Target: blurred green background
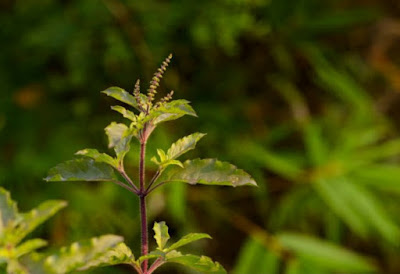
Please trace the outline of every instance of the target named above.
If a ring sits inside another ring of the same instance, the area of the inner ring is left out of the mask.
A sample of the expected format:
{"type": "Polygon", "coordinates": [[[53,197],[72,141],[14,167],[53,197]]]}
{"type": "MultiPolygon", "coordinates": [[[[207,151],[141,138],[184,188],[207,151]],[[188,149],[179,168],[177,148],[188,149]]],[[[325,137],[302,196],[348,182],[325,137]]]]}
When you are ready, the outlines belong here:
{"type": "MultiPolygon", "coordinates": [[[[109,107],[114,101],[99,93],[110,86],[119,86],[131,91],[137,78],[142,79],[142,91],[163,59],[171,52],[174,56],[160,89],[161,96],[173,88],[176,98],[189,99],[200,118],[185,118],[162,125],[149,141],[149,158],[157,148],[168,149],[170,142],[196,131],[209,133],[188,157],[214,157],[231,162],[249,172],[259,184],[259,188],[189,187],[177,184],[160,188],[149,200],[150,222],[165,220],[174,238],[189,232],[210,233],[214,239],[187,248],[194,254],[203,252],[224,265],[229,273],[246,274],[302,273],[306,274],[343,273],[348,269],[334,259],[345,257],[346,253],[323,253],[328,242],[365,256],[377,267],[379,273],[400,273],[400,156],[400,54],[400,2],[396,0],[364,0],[354,1],[332,0],[205,0],[201,1],[47,0],[1,0],[0,5],[0,185],[10,190],[22,210],[27,210],[47,199],[66,199],[70,205],[33,235],[49,239],[51,248],[67,244],[72,241],[108,233],[122,235],[135,252],[139,254],[139,230],[138,199],[123,189],[107,183],[45,183],[42,179],[51,167],[70,158],[80,149],[90,147],[107,150],[104,128],[112,121],[122,121],[109,107]]],[[[128,156],[128,170],[133,176],[137,170],[137,147],[128,156]]],[[[129,273],[131,269],[123,267],[97,269],[90,273],[129,273]]],[[[164,273],[187,273],[182,268],[164,267],[164,273]]]]}

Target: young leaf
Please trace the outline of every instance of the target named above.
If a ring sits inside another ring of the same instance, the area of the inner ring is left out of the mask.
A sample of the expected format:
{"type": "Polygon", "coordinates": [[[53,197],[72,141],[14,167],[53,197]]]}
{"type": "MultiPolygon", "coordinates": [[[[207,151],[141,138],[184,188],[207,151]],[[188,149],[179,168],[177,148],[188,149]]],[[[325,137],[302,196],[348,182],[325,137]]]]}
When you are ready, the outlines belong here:
{"type": "Polygon", "coordinates": [[[113,169],[108,165],[104,163],[98,163],[93,160],[88,158],[84,158],[80,159],[76,159],[65,162],[58,165],[50,170],[47,177],[44,179],[47,181],[110,181],[116,179],[113,169]]]}
{"type": "Polygon", "coordinates": [[[98,150],[94,149],[84,149],[74,153],[77,155],[82,155],[93,159],[97,162],[101,163],[106,163],[112,166],[113,167],[117,168],[118,164],[116,160],[117,159],[115,159],[109,155],[104,153],[100,153],[98,150]]]}
{"type": "Polygon", "coordinates": [[[231,186],[235,187],[245,185],[257,185],[253,178],[248,174],[242,170],[237,168],[229,163],[219,161],[215,159],[197,159],[193,160],[188,160],[183,163],[184,168],[173,166],[170,167],[159,177],[158,182],[183,182],[191,184],[221,185],[231,186]]]}
{"type": "Polygon", "coordinates": [[[173,120],[177,119],[185,115],[188,115],[197,117],[197,115],[193,109],[189,104],[189,101],[180,99],[182,100],[176,100],[168,102],[157,108],[153,109],[149,115],[152,119],[152,124],[156,125],[162,122],[173,120]]]}
{"type": "Polygon", "coordinates": [[[93,263],[95,265],[97,260],[105,255],[112,248],[116,246],[123,241],[122,237],[114,235],[104,235],[97,238],[93,238],[80,242],[76,242],[69,246],[61,248],[58,252],[46,258],[44,263],[45,267],[48,272],[60,274],[64,273],[73,272],[86,267],[93,263]]]}
{"type": "Polygon", "coordinates": [[[203,233],[191,233],[187,235],[186,235],[163,251],[167,252],[171,251],[195,241],[206,238],[211,239],[211,236],[207,234],[203,233]]]}
{"type": "Polygon", "coordinates": [[[183,168],[183,164],[178,160],[170,159],[168,155],[161,149],[157,149],[157,153],[160,159],[161,160],[157,160],[157,159],[154,155],[151,159],[151,161],[160,166],[160,167],[163,171],[167,166],[172,165],[176,165],[181,167],[182,168],[183,168]]]}
{"type": "Polygon", "coordinates": [[[166,161],[168,159],[165,152],[161,149],[157,149],[157,153],[160,158],[160,162],[162,163],[166,161]]]}
{"type": "Polygon", "coordinates": [[[277,236],[282,245],[293,252],[302,259],[304,259],[324,268],[337,272],[358,273],[370,273],[376,271],[376,268],[365,258],[351,251],[337,245],[306,235],[291,233],[282,233],[277,236]]]}
{"type": "Polygon", "coordinates": [[[157,243],[158,247],[157,249],[158,249],[161,251],[163,251],[165,245],[170,238],[170,236],[168,233],[168,228],[164,221],[157,223],[156,221],[154,224],[153,229],[155,233],[154,237],[157,243]]]}
{"type": "Polygon", "coordinates": [[[194,149],[196,145],[196,144],[200,139],[206,135],[207,134],[199,133],[194,133],[192,134],[187,136],[180,139],[171,145],[171,146],[168,150],[167,154],[169,159],[175,159],[177,158],[188,151],[194,149]]]}
{"type": "Polygon", "coordinates": [[[13,231],[11,236],[9,237],[9,241],[14,244],[18,244],[23,238],[31,232],[38,226],[54,215],[56,213],[67,205],[66,201],[56,200],[50,200],[42,203],[37,207],[31,210],[30,212],[26,213],[19,214],[19,219],[18,224],[13,231]]]}
{"type": "Polygon", "coordinates": [[[17,204],[12,200],[9,192],[4,189],[4,188],[0,187],[0,240],[2,237],[2,233],[3,229],[9,225],[9,223],[16,219],[18,213],[17,204]]]}
{"type": "Polygon", "coordinates": [[[123,115],[123,117],[124,117],[132,121],[132,122],[136,122],[137,120],[136,115],[132,112],[121,106],[112,106],[111,109],[116,111],[123,115]]]}
{"type": "Polygon", "coordinates": [[[118,100],[127,104],[137,109],[138,109],[138,105],[134,97],[135,96],[133,96],[123,89],[119,87],[111,87],[101,92],[103,93],[118,100]]]}
{"type": "Polygon", "coordinates": [[[15,258],[19,258],[19,257],[31,252],[39,248],[43,247],[47,245],[47,241],[40,239],[32,239],[27,241],[16,247],[15,254],[15,258]]]}
{"type": "Polygon", "coordinates": [[[217,262],[213,262],[209,257],[203,256],[199,256],[188,254],[184,255],[179,252],[175,251],[170,251],[166,256],[166,261],[169,262],[181,264],[191,268],[202,273],[209,273],[222,274],[227,273],[225,269],[217,262]]]}

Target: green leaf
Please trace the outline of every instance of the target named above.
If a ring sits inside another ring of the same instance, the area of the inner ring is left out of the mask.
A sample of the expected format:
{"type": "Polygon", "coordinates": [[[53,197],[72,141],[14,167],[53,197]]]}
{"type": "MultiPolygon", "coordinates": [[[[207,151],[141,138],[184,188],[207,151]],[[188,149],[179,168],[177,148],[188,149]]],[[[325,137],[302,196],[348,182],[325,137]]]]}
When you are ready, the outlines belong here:
{"type": "Polygon", "coordinates": [[[137,120],[137,119],[136,115],[132,112],[121,106],[112,106],[111,109],[116,111],[123,115],[123,117],[124,117],[132,121],[132,122],[136,122],[137,120]]]}
{"type": "Polygon", "coordinates": [[[185,115],[188,115],[197,117],[197,115],[193,109],[189,104],[190,102],[186,100],[180,99],[182,100],[175,100],[168,102],[157,108],[153,109],[149,115],[152,119],[152,124],[156,125],[162,122],[173,120],[177,119],[185,115]]]}
{"type": "Polygon", "coordinates": [[[40,239],[32,239],[27,241],[16,247],[15,254],[15,258],[17,258],[47,245],[47,241],[40,239]]]}
{"type": "Polygon", "coordinates": [[[91,268],[108,266],[122,264],[128,264],[132,265],[135,264],[135,259],[130,248],[124,243],[120,243],[116,246],[108,250],[101,256],[95,259],[91,260],[79,268],[79,271],[87,270],[91,268]]]}
{"type": "Polygon", "coordinates": [[[326,159],[328,155],[326,144],[324,143],[324,139],[321,132],[321,128],[318,124],[309,122],[304,128],[303,135],[304,142],[306,146],[308,155],[312,164],[316,166],[317,165],[322,165],[326,159]]]}
{"type": "Polygon", "coordinates": [[[161,160],[157,160],[157,159],[155,156],[151,158],[151,161],[160,166],[160,167],[163,171],[167,166],[171,165],[175,165],[179,166],[183,168],[183,164],[180,161],[172,159],[169,159],[169,156],[161,149],[157,149],[157,153],[160,159],[161,160]]]}
{"type": "Polygon", "coordinates": [[[0,187],[0,238],[2,238],[2,232],[4,228],[9,226],[16,218],[18,213],[17,204],[12,200],[9,192],[4,189],[4,188],[0,187]]]}
{"type": "Polygon", "coordinates": [[[77,155],[82,155],[93,159],[97,162],[101,163],[106,163],[116,168],[118,167],[118,163],[117,163],[116,159],[105,153],[100,153],[98,150],[94,149],[84,149],[74,153],[77,155]]]}
{"type": "Polygon", "coordinates": [[[174,143],[171,146],[168,150],[167,155],[168,155],[168,159],[175,159],[182,155],[183,154],[195,148],[196,144],[200,139],[206,135],[207,134],[199,133],[194,133],[190,135],[189,135],[178,140],[174,143]]]}
{"type": "Polygon", "coordinates": [[[44,264],[47,271],[51,273],[55,273],[59,274],[78,271],[79,269],[89,267],[91,264],[96,265],[99,259],[106,255],[110,249],[115,247],[124,240],[122,237],[114,235],[104,235],[97,238],[93,238],[80,242],[76,242],[69,246],[61,248],[59,251],[45,259],[44,264]]]}
{"type": "Polygon", "coordinates": [[[261,165],[265,165],[266,168],[275,173],[289,180],[298,180],[303,177],[303,167],[298,163],[294,161],[285,155],[279,154],[275,152],[271,151],[260,145],[255,143],[247,143],[242,147],[243,151],[243,155],[244,155],[261,165]]]}
{"type": "Polygon", "coordinates": [[[376,198],[362,186],[348,180],[344,180],[339,183],[338,181],[335,187],[340,187],[349,201],[351,206],[358,212],[358,214],[364,218],[369,227],[373,228],[384,238],[390,243],[397,244],[400,238],[400,229],[395,223],[388,215],[385,211],[384,208],[376,198]]]}
{"type": "Polygon", "coordinates": [[[181,162],[178,160],[168,160],[163,163],[162,164],[162,168],[165,168],[170,165],[174,165],[178,166],[182,168],[184,167],[182,163],[183,162],[181,162]]]}
{"type": "Polygon", "coordinates": [[[111,87],[101,92],[103,93],[118,100],[127,104],[137,109],[138,109],[138,105],[133,95],[129,94],[128,92],[123,89],[119,87],[111,87]]]}
{"type": "Polygon", "coordinates": [[[128,128],[125,124],[113,122],[105,128],[105,131],[108,137],[109,143],[109,148],[112,148],[116,146],[120,142],[124,135],[128,130],[128,128]]]}
{"type": "Polygon", "coordinates": [[[153,229],[155,233],[154,237],[157,243],[158,247],[157,249],[161,250],[162,251],[163,250],[165,245],[170,238],[170,236],[168,233],[168,227],[165,223],[164,221],[157,223],[156,221],[154,224],[153,229]]]}
{"type": "Polygon", "coordinates": [[[353,105],[355,110],[364,111],[371,106],[371,101],[368,94],[358,82],[354,80],[350,74],[346,73],[342,70],[336,68],[325,58],[320,49],[314,46],[310,46],[303,48],[308,56],[308,58],[313,66],[316,73],[318,82],[324,89],[329,91],[344,101],[353,105]]]}
{"type": "Polygon", "coordinates": [[[166,161],[168,159],[165,152],[161,149],[157,149],[157,153],[160,158],[160,162],[162,163],[166,161]]]}
{"type": "Polygon", "coordinates": [[[211,273],[220,274],[227,273],[225,269],[217,262],[213,262],[209,257],[203,256],[198,256],[189,254],[183,255],[179,252],[175,251],[170,251],[166,256],[166,261],[169,262],[181,264],[203,273],[211,273]]]}
{"type": "Polygon", "coordinates": [[[395,165],[383,164],[372,164],[368,165],[361,169],[357,169],[352,172],[350,176],[355,180],[364,184],[380,190],[386,191],[389,193],[393,193],[400,194],[400,186],[399,182],[400,174],[400,167],[395,165]]]}
{"type": "Polygon", "coordinates": [[[320,179],[315,182],[312,185],[317,192],[320,196],[336,215],[342,219],[350,228],[361,236],[366,237],[368,233],[367,225],[361,216],[350,206],[349,202],[345,197],[340,187],[336,187],[334,181],[325,179],[320,179]]]}
{"type": "Polygon", "coordinates": [[[60,200],[49,200],[42,203],[37,207],[33,209],[29,212],[20,214],[19,221],[17,225],[13,231],[11,236],[7,239],[14,244],[17,244],[25,237],[37,227],[51,217],[56,213],[67,205],[67,202],[60,200]]]}
{"type": "Polygon", "coordinates": [[[355,160],[360,161],[364,163],[369,163],[373,161],[376,161],[381,160],[386,158],[400,155],[400,138],[399,138],[388,141],[382,143],[382,144],[358,151],[352,155],[351,160],[355,160]]]}
{"type": "Polygon", "coordinates": [[[314,184],[326,200],[333,211],[357,232],[364,236],[372,230],[376,231],[384,238],[391,243],[396,244],[400,237],[400,230],[398,227],[387,214],[380,203],[363,187],[345,178],[331,178],[328,182],[327,180],[314,184]]]}
{"type": "Polygon", "coordinates": [[[365,258],[351,251],[334,244],[306,235],[294,233],[282,233],[277,235],[280,242],[284,247],[293,252],[302,259],[304,259],[322,267],[337,272],[362,273],[370,273],[376,271],[376,268],[365,258]]]}
{"type": "Polygon", "coordinates": [[[105,130],[109,140],[109,148],[114,148],[115,152],[116,152],[117,158],[118,161],[122,161],[128,151],[129,151],[130,147],[130,143],[132,136],[132,135],[129,128],[124,124],[123,124],[112,122],[110,125],[105,128],[105,130]]]}
{"type": "Polygon", "coordinates": [[[88,158],[84,158],[80,159],[76,159],[65,162],[58,165],[50,170],[47,177],[44,179],[47,181],[110,181],[116,179],[113,169],[108,165],[104,163],[98,163],[93,160],[88,158]]]}
{"type": "Polygon", "coordinates": [[[226,162],[222,162],[215,159],[197,159],[193,160],[188,160],[184,162],[184,168],[173,166],[170,167],[159,177],[158,182],[183,182],[191,184],[222,185],[231,186],[235,187],[245,185],[257,185],[253,178],[245,172],[226,162]]]}
{"type": "Polygon", "coordinates": [[[211,239],[213,238],[209,235],[204,233],[189,233],[173,244],[164,250],[164,252],[168,252],[181,247],[195,241],[206,238],[211,239]]]}
{"type": "Polygon", "coordinates": [[[262,273],[275,274],[279,273],[279,257],[265,248],[261,243],[250,238],[241,246],[240,252],[238,256],[235,261],[236,263],[232,273],[236,274],[251,273],[262,273]]]}

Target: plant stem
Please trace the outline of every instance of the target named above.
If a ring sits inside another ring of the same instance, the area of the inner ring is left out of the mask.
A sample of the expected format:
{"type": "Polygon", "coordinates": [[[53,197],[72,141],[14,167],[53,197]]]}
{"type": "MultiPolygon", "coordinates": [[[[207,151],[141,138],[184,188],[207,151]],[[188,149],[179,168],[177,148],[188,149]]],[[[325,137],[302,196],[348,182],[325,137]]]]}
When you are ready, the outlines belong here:
{"type": "Polygon", "coordinates": [[[138,194],[138,190],[136,190],[133,188],[132,188],[129,186],[119,181],[115,180],[112,181],[112,182],[130,191],[131,192],[136,193],[134,194],[138,194]]]}
{"type": "Polygon", "coordinates": [[[164,262],[162,258],[158,258],[152,265],[149,269],[148,274],[152,274],[157,268],[164,264],[164,262]]]}
{"type": "Polygon", "coordinates": [[[137,187],[126,173],[124,169],[122,168],[123,169],[119,169],[120,174],[124,177],[124,178],[132,187],[136,192],[134,193],[138,194],[139,190],[137,187]]]}
{"type": "MultiPolygon", "coordinates": [[[[141,194],[140,198],[140,202],[141,222],[141,255],[143,256],[148,254],[148,241],[147,222],[146,203],[145,196],[141,194]]],[[[143,274],[147,274],[148,262],[148,260],[144,260],[143,263],[143,274]]]]}
{"type": "MultiPolygon", "coordinates": [[[[145,157],[146,143],[146,139],[141,141],[140,153],[139,174],[140,188],[139,193],[140,203],[141,225],[141,255],[143,256],[148,254],[148,240],[147,221],[146,204],[145,181],[145,157]]],[[[143,263],[143,274],[147,274],[148,260],[144,260],[143,263]]]]}

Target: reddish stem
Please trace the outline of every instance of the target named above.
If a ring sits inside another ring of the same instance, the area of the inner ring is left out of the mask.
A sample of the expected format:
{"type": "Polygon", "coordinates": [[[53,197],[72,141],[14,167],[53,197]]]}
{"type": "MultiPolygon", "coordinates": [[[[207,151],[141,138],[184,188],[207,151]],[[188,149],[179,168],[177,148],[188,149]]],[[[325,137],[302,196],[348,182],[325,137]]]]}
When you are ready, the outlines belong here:
{"type": "MultiPolygon", "coordinates": [[[[140,196],[140,202],[141,222],[141,250],[142,256],[147,255],[148,253],[148,241],[147,222],[146,205],[145,196],[141,195],[143,196],[140,196]]],[[[148,260],[144,260],[143,263],[143,273],[146,274],[147,272],[148,264],[148,260]]]]}
{"type": "MultiPolygon", "coordinates": [[[[140,150],[139,176],[140,186],[139,194],[140,202],[141,225],[141,255],[143,256],[148,254],[148,235],[146,205],[145,181],[145,158],[146,144],[146,140],[142,140],[140,150]]],[[[147,274],[148,264],[148,260],[143,261],[143,265],[142,269],[144,274],[147,274]]]]}
{"type": "Polygon", "coordinates": [[[158,258],[152,265],[149,270],[148,273],[148,274],[152,274],[157,268],[164,264],[164,262],[162,258],[158,258]]]}

